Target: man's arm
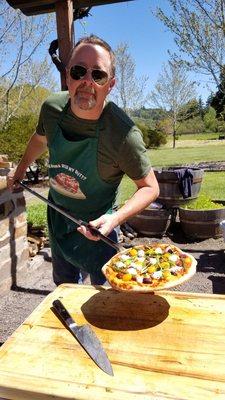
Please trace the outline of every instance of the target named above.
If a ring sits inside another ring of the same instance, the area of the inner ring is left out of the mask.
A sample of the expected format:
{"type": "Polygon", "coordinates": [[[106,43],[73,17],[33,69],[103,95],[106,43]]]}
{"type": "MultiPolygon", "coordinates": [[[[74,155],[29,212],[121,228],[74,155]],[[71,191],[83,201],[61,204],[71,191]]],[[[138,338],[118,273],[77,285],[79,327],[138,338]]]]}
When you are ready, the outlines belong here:
{"type": "MultiPolygon", "coordinates": [[[[137,190],[134,194],[119,210],[112,214],[106,214],[95,220],[90,222],[90,224],[99,229],[103,235],[107,235],[117,226],[123,223],[132,216],[137,214],[144,209],[151,203],[159,196],[159,187],[153,170],[151,169],[147,176],[141,179],[133,181],[137,185],[137,190]]],[[[88,238],[92,240],[99,240],[95,237],[83,226],[79,228],[78,227],[78,231],[83,234],[88,238]]]]}
{"type": "Polygon", "coordinates": [[[30,164],[40,157],[47,149],[47,140],[45,136],[39,135],[35,132],[31,137],[30,141],[29,141],[23,156],[15,170],[10,172],[7,177],[7,184],[9,189],[12,190],[15,182],[17,180],[21,180],[24,178],[26,171],[30,164]]]}
{"type": "Polygon", "coordinates": [[[126,220],[140,212],[152,203],[159,195],[159,188],[158,183],[153,170],[151,169],[147,176],[143,178],[138,180],[133,180],[137,187],[137,190],[132,197],[128,200],[126,202],[115,214],[116,224],[115,226],[123,224],[126,220]]]}

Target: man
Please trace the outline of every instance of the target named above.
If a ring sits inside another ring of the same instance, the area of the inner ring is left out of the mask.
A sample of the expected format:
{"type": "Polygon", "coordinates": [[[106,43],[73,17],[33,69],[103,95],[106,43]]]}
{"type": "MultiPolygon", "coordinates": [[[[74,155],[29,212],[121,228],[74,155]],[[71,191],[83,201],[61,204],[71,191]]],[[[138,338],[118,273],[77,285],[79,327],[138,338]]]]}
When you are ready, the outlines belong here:
{"type": "MultiPolygon", "coordinates": [[[[80,40],[72,51],[67,67],[67,78],[68,92],[57,93],[49,97],[43,104],[36,132],[31,138],[24,154],[15,172],[8,179],[8,185],[11,189],[15,181],[22,179],[28,166],[44,152],[48,145],[49,151],[49,168],[50,188],[49,197],[51,201],[69,210],[75,217],[89,222],[94,227],[98,228],[102,234],[107,235],[116,240],[116,228],[130,217],[141,211],[159,196],[158,184],[149,162],[140,132],[127,115],[112,102],[106,103],[106,98],[115,84],[115,58],[110,46],[104,40],[92,35],[80,40]],[[132,179],[138,188],[136,192],[117,212],[111,212],[118,186],[125,172],[132,179]]],[[[103,284],[105,280],[100,268],[115,254],[115,250],[97,238],[84,226],[77,228],[75,224],[54,210],[49,207],[48,215],[49,234],[52,252],[53,270],[53,278],[56,285],[67,282],[77,283],[80,278],[80,272],[89,273],[93,284],[103,284]]]]}

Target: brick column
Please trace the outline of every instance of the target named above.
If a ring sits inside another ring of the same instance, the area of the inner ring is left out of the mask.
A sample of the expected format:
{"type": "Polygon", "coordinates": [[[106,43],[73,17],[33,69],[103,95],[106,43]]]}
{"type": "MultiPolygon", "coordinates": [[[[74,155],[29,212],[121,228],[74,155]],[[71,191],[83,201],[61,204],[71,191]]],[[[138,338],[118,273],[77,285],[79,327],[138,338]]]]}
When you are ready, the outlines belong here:
{"type": "Polygon", "coordinates": [[[8,290],[12,285],[16,286],[16,278],[22,269],[27,266],[29,258],[29,251],[27,237],[27,222],[25,206],[25,200],[22,189],[18,189],[11,193],[6,187],[4,183],[6,179],[6,176],[10,170],[10,164],[8,168],[0,168],[0,291],[8,290]]]}

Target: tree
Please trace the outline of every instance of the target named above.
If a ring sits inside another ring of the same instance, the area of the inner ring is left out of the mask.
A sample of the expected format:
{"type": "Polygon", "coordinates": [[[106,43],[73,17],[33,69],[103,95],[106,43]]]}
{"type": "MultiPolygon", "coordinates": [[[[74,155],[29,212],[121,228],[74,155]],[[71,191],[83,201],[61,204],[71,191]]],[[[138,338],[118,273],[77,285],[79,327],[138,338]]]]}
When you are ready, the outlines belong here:
{"type": "Polygon", "coordinates": [[[208,111],[205,113],[204,117],[204,121],[205,127],[208,131],[213,132],[215,132],[217,130],[218,126],[218,122],[216,118],[216,112],[214,108],[210,107],[209,107],[208,111]]]}
{"type": "Polygon", "coordinates": [[[198,100],[198,107],[199,115],[203,121],[203,119],[205,111],[205,109],[201,96],[200,96],[198,100]]]}
{"type": "Polygon", "coordinates": [[[145,104],[147,97],[145,93],[146,87],[148,80],[148,76],[143,76],[138,79],[135,75],[135,63],[132,58],[128,50],[128,43],[120,43],[115,51],[116,58],[117,82],[115,88],[112,93],[111,98],[129,114],[130,109],[136,109],[140,108],[145,104]]]}
{"type": "Polygon", "coordinates": [[[50,71],[51,66],[46,57],[47,51],[43,52],[46,43],[53,28],[52,23],[52,16],[28,17],[22,14],[19,10],[15,10],[6,3],[5,1],[0,2],[0,49],[1,53],[0,66],[0,95],[1,117],[0,122],[1,128],[5,126],[13,116],[17,116],[22,101],[26,99],[34,90],[37,86],[41,85],[51,89],[55,84],[52,79],[50,71]],[[18,90],[14,90],[16,86],[18,90]]]}
{"type": "Polygon", "coordinates": [[[180,107],[179,114],[179,119],[185,120],[192,119],[195,117],[199,116],[200,112],[199,108],[199,104],[198,100],[194,98],[189,101],[182,106],[180,107]]]}
{"type": "Polygon", "coordinates": [[[218,91],[213,95],[211,97],[209,101],[210,101],[210,106],[212,106],[216,111],[217,116],[220,120],[224,121],[225,119],[225,93],[224,89],[225,85],[225,68],[224,66],[220,75],[220,83],[218,87],[218,91]]]}
{"type": "Polygon", "coordinates": [[[166,144],[167,141],[165,132],[164,132],[161,130],[157,129],[153,129],[147,124],[143,122],[136,121],[136,125],[138,126],[142,133],[144,142],[145,142],[146,148],[156,148],[160,146],[161,145],[166,144]]]}
{"type": "Polygon", "coordinates": [[[151,92],[150,99],[154,105],[168,111],[168,116],[172,122],[173,142],[173,148],[175,148],[175,144],[178,125],[181,121],[185,119],[187,115],[185,112],[181,113],[182,107],[189,101],[195,97],[195,82],[190,82],[188,80],[185,68],[183,64],[179,62],[173,61],[169,61],[168,65],[164,65],[162,70],[156,83],[153,91],[151,92]]]}
{"type": "Polygon", "coordinates": [[[178,134],[198,134],[204,132],[205,132],[205,125],[201,117],[202,116],[196,116],[196,117],[188,119],[184,121],[179,125],[178,130],[178,134]]]}
{"type": "MultiPolygon", "coordinates": [[[[10,160],[17,164],[21,158],[24,153],[26,147],[31,135],[35,130],[37,124],[38,118],[38,114],[31,113],[18,117],[12,117],[9,122],[5,125],[4,129],[0,133],[0,145],[1,153],[8,155],[10,160]]],[[[38,182],[38,173],[42,172],[46,174],[46,168],[45,164],[47,153],[45,153],[36,161],[38,169],[37,170],[36,179],[38,182]]]]}
{"type": "MultiPolygon", "coordinates": [[[[225,48],[225,0],[169,0],[172,11],[168,16],[161,8],[157,8],[157,16],[175,36],[175,42],[178,47],[179,54],[174,56],[184,61],[189,68],[194,69],[199,72],[210,76],[219,88],[220,80],[220,75],[224,66],[225,48]]],[[[225,94],[225,87],[223,86],[222,90],[225,94]]]]}

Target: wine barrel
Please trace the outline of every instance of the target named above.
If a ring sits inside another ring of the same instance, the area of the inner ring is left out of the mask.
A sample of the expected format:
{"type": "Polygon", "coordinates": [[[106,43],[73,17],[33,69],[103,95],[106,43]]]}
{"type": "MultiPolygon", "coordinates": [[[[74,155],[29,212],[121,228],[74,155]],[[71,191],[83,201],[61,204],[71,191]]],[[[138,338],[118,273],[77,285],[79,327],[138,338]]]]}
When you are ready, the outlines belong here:
{"type": "Polygon", "coordinates": [[[128,224],[138,233],[150,237],[155,237],[159,236],[162,237],[170,226],[172,216],[170,211],[165,209],[153,209],[149,206],[143,210],[138,214],[127,220],[128,224]]]}
{"type": "Polygon", "coordinates": [[[225,220],[223,220],[220,222],[221,230],[222,228],[224,243],[225,241],[225,220]]]}
{"type": "Polygon", "coordinates": [[[225,219],[225,208],[208,210],[190,210],[179,208],[179,216],[181,227],[186,236],[193,239],[199,239],[218,238],[223,236],[223,230],[221,225],[221,221],[225,219]]]}
{"type": "Polygon", "coordinates": [[[177,207],[181,206],[187,202],[198,197],[204,173],[204,169],[194,168],[188,168],[190,170],[193,176],[193,179],[191,187],[191,196],[184,198],[183,197],[179,187],[179,180],[178,176],[176,172],[178,170],[186,170],[187,168],[178,167],[165,169],[164,168],[160,169],[154,169],[155,174],[158,182],[160,190],[160,194],[157,200],[158,201],[168,208],[173,207],[177,207]]]}

